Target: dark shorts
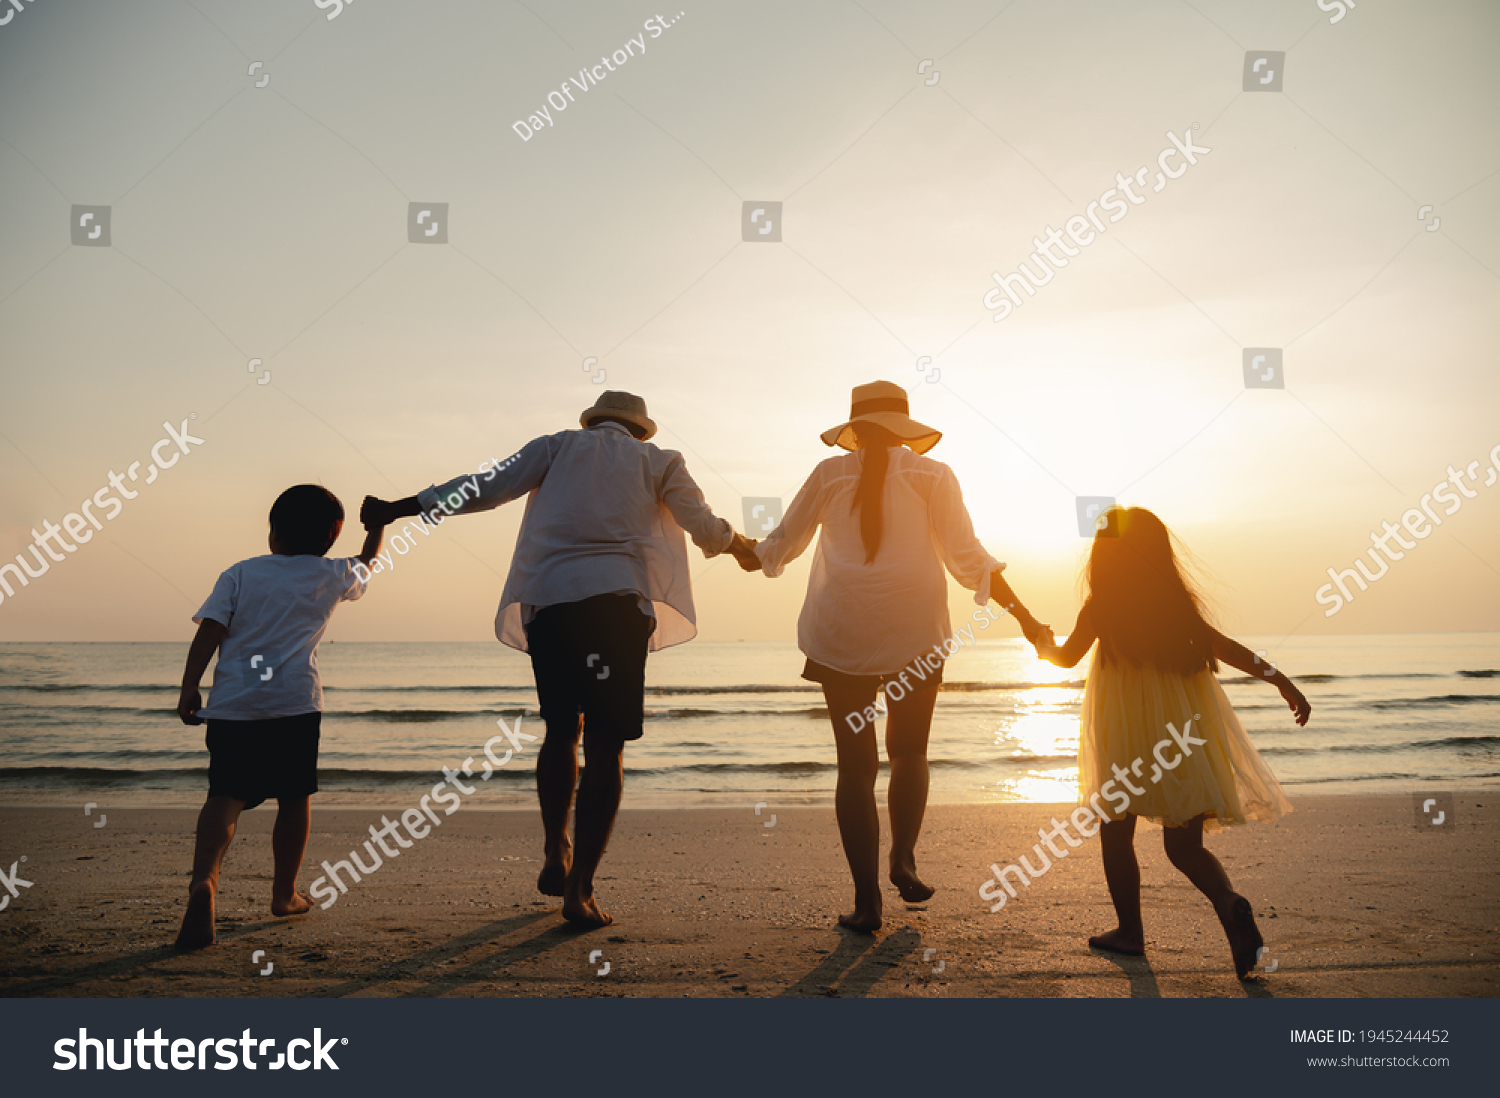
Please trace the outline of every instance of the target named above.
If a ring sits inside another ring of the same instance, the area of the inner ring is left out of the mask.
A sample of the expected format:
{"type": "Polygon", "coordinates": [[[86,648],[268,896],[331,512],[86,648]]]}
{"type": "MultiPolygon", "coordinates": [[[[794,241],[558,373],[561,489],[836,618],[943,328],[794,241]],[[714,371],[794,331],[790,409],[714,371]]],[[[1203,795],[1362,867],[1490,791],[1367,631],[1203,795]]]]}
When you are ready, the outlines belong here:
{"type": "MultiPolygon", "coordinates": [[[[886,675],[854,675],[843,673],[807,658],[801,677],[805,680],[833,687],[865,692],[873,699],[875,692],[884,684],[898,680],[903,672],[886,675]]],[[[907,670],[907,688],[913,692],[937,686],[942,681],[943,667],[941,663],[935,671],[927,672],[925,679],[919,679],[907,670]]]]}
{"type": "Polygon", "coordinates": [[[268,799],[306,797],[318,791],[317,770],[321,712],[314,712],[296,716],[261,720],[208,720],[205,740],[210,754],[208,797],[222,796],[245,802],[245,809],[253,809],[268,799]]]}
{"type": "Polygon", "coordinates": [[[590,739],[621,741],[640,739],[643,733],[644,672],[649,638],[655,626],[655,619],[641,612],[636,596],[611,594],[544,607],[525,628],[541,713],[549,734],[570,737],[577,736],[581,714],[586,747],[590,739]]]}

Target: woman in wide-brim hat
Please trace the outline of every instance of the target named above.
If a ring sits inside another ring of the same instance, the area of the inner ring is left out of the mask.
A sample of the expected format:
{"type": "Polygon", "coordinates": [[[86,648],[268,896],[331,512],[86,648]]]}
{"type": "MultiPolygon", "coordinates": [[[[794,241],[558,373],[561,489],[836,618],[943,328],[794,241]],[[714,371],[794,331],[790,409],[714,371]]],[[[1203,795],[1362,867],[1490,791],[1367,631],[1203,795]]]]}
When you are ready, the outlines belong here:
{"type": "MultiPolygon", "coordinates": [[[[1004,567],[977,540],[955,476],[946,465],[922,456],[938,442],[942,433],[911,418],[905,389],[882,380],[854,388],[849,419],[821,435],[823,442],[851,452],[821,461],[791,503],[779,527],[758,544],[756,554],[766,575],[775,577],[808,546],[821,526],[798,628],[798,644],[806,659],[802,677],[823,686],[839,759],[836,804],[840,836],[855,883],[854,911],[838,919],[847,928],[873,932],[881,925],[883,906],[879,877],[880,822],[874,794],[878,767],[876,696],[884,687],[888,714],[885,737],[890,766],[889,808],[893,836],[888,877],[906,902],[926,901],[934,891],[917,875],[915,852],[928,796],[927,742],[944,659],[955,646],[948,616],[945,569],[985,607],[991,597],[1014,612],[1029,637],[1042,628],[1016,600],[1000,573],[1004,567]]],[[[985,611],[975,611],[975,621],[989,622],[985,611]]]]}

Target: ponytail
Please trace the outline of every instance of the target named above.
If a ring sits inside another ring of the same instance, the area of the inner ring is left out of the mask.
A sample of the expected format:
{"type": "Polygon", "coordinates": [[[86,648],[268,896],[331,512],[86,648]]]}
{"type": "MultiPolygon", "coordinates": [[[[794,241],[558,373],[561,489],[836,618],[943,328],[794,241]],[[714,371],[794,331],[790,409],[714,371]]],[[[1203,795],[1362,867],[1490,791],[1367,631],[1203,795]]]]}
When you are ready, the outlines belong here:
{"type": "Polygon", "coordinates": [[[857,438],[862,444],[858,452],[861,456],[861,471],[851,507],[851,513],[859,512],[861,537],[866,551],[866,565],[873,562],[880,547],[883,530],[883,505],[884,485],[889,465],[890,447],[901,443],[892,433],[872,424],[860,423],[854,427],[857,438]]]}

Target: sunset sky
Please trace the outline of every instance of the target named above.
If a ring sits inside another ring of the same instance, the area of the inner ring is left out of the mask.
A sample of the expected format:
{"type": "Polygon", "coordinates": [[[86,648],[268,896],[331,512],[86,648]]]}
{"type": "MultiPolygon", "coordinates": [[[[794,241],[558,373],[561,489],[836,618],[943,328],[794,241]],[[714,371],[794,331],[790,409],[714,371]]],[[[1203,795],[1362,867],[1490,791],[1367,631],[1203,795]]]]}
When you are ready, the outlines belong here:
{"type": "MultiPolygon", "coordinates": [[[[954,467],[980,535],[1037,613],[1063,633],[1071,624],[1082,552],[1074,498],[1100,495],[1155,509],[1196,554],[1225,628],[1262,635],[1486,630],[1500,623],[1500,483],[1483,487],[1500,409],[1500,8],[1489,2],[1358,4],[1336,21],[1314,1],[706,3],[666,11],[613,3],[356,0],[334,14],[308,0],[42,1],[0,28],[0,564],[107,484],[184,419],[203,441],[62,562],[0,604],[0,640],[181,640],[221,569],[265,550],[266,509],[286,485],[318,480],[341,497],[352,518],[335,554],[356,553],[361,495],[395,498],[509,455],[535,435],[571,428],[604,387],[638,392],[717,510],[740,528],[742,496],[790,497],[827,450],[817,434],[846,418],[851,386],[882,377],[907,387],[915,417],[946,432],[931,456],[954,467]],[[1313,594],[1454,468],[1479,461],[1477,494],[1333,619],[1313,594]],[[1048,233],[1146,165],[1145,198],[998,324],[983,299],[1048,233]],[[1156,194],[1150,190],[1169,131],[1211,150],[1156,194]],[[1242,350],[1282,348],[1285,389],[1246,389],[1242,350]],[[1242,91],[1247,51],[1285,51],[1282,91],[1242,91]],[[109,248],[70,244],[73,205],[110,207],[109,248]],[[744,202],[783,202],[780,242],[741,240],[744,202]],[[528,141],[513,129],[583,68],[592,79],[528,141]],[[447,203],[446,243],[408,243],[411,203],[447,203]]],[[[333,619],[338,640],[486,640],[521,516],[521,505],[444,525],[333,619]]],[[[775,582],[694,555],[701,639],[792,640],[808,557],[775,582]]]]}

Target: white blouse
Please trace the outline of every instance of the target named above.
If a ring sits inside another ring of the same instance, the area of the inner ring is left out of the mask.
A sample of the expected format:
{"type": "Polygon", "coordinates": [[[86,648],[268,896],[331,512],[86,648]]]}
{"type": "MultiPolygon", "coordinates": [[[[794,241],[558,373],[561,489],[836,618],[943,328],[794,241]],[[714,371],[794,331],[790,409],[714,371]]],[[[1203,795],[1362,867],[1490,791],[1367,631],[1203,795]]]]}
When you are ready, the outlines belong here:
{"type": "Polygon", "coordinates": [[[647,602],[657,623],[648,647],[652,651],[689,641],[697,632],[684,530],[708,558],[727,550],[734,533],[729,523],[713,514],[679,454],[633,438],[625,427],[608,421],[590,429],[565,431],[531,440],[512,458],[481,475],[462,476],[417,493],[421,509],[441,524],[444,513],[467,514],[489,510],[526,495],[525,511],[495,623],[497,639],[512,648],[528,650],[524,626],[528,611],[608,593],[633,593],[647,602]]]}
{"type": "Polygon", "coordinates": [[[850,511],[862,465],[859,451],[821,461],[788,507],[781,525],[756,546],[765,576],[775,577],[806,549],[820,525],[824,528],[814,555],[806,598],[798,622],[798,646],[810,660],[851,675],[897,674],[915,658],[951,637],[944,568],[984,606],[990,598],[990,574],[1005,567],[986,551],[976,537],[956,479],[950,467],[902,447],[891,448],[883,499],[883,537],[876,559],[868,565],[857,512],[850,511]]]}

